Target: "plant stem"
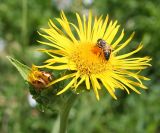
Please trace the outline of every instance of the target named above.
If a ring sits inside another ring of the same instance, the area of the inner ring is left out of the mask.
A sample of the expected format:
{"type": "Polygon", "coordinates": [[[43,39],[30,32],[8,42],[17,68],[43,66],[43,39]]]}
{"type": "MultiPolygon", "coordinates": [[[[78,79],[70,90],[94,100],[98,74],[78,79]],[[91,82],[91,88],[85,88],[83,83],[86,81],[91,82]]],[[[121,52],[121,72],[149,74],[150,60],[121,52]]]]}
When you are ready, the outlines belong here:
{"type": "Polygon", "coordinates": [[[28,7],[27,3],[28,5],[28,0],[22,0],[22,29],[21,30],[22,38],[21,42],[23,47],[22,49],[24,53],[24,51],[28,42],[27,31],[27,17],[28,7]]]}
{"type": "Polygon", "coordinates": [[[60,114],[60,128],[59,133],[66,133],[67,124],[68,120],[69,113],[71,108],[77,97],[77,95],[75,94],[71,94],[71,95],[68,99],[64,105],[61,109],[60,114]]]}

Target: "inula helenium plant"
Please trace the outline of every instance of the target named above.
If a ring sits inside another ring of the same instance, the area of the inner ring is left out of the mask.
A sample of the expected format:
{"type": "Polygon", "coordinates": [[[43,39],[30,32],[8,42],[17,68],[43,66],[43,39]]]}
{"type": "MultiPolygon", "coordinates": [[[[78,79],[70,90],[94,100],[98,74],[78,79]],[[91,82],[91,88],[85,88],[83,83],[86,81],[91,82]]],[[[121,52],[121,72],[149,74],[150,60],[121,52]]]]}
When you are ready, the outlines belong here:
{"type": "Polygon", "coordinates": [[[78,96],[78,94],[82,94],[82,92],[89,92],[94,91],[97,100],[101,99],[100,98],[100,93],[101,89],[105,89],[109,92],[105,94],[109,94],[115,99],[117,99],[116,92],[117,89],[125,90],[129,95],[130,90],[134,91],[139,94],[140,94],[139,88],[146,89],[147,87],[141,82],[144,80],[149,80],[148,78],[140,74],[142,70],[147,68],[147,67],[151,66],[149,62],[151,58],[147,56],[143,57],[136,57],[135,53],[140,52],[143,46],[141,42],[135,49],[127,53],[121,52],[126,47],[130,44],[134,36],[134,32],[127,38],[129,39],[124,39],[124,29],[120,28],[117,21],[108,20],[110,19],[107,15],[103,20],[103,17],[93,17],[91,11],[87,17],[84,15],[81,17],[77,12],[75,15],[77,22],[71,23],[66,17],[62,10],[60,18],[55,18],[54,21],[49,20],[49,28],[45,29],[42,28],[39,35],[46,39],[43,41],[39,41],[39,43],[48,46],[43,49],[40,49],[41,52],[46,53],[48,58],[44,62],[44,64],[36,65],[32,65],[32,68],[30,68],[10,57],[8,58],[11,62],[18,70],[22,76],[29,84],[29,88],[31,93],[38,103],[42,105],[47,108],[54,110],[58,110],[60,113],[60,133],[65,133],[66,129],[67,118],[69,113],[70,108],[72,107],[73,103],[78,96]]]}

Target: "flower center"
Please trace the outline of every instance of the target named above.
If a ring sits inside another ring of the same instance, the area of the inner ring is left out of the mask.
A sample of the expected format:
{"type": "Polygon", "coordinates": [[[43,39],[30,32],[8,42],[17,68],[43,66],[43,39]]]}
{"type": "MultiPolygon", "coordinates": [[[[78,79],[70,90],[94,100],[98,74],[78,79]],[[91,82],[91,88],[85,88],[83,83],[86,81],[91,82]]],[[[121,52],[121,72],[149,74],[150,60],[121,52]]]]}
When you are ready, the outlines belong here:
{"type": "Polygon", "coordinates": [[[89,43],[83,43],[85,44],[81,44],[75,47],[70,57],[70,58],[75,64],[77,68],[77,70],[79,70],[81,74],[85,74],[89,75],[92,74],[96,74],[101,73],[110,69],[112,69],[112,66],[109,59],[108,62],[104,57],[102,49],[98,48],[96,45],[89,43]]]}

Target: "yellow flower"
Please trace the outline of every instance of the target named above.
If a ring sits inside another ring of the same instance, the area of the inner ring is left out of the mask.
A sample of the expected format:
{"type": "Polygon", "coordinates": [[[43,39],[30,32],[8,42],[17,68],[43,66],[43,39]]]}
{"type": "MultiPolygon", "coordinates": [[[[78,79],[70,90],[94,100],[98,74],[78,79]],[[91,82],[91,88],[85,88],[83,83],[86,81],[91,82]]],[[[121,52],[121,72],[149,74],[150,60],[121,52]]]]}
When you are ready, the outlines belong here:
{"type": "Polygon", "coordinates": [[[127,46],[133,37],[134,33],[125,41],[121,42],[124,36],[124,30],[122,30],[120,34],[115,41],[115,37],[121,25],[117,25],[117,21],[108,21],[108,15],[103,21],[102,17],[96,18],[98,17],[93,18],[91,11],[88,17],[84,16],[80,18],[79,14],[76,13],[76,15],[78,26],[68,21],[64,13],[65,12],[61,12],[61,18],[56,18],[56,20],[59,24],[56,27],[55,23],[49,20],[49,29],[42,29],[43,33],[38,33],[43,37],[50,41],[49,42],[39,41],[42,44],[49,45],[52,49],[43,49],[40,51],[47,53],[51,58],[45,61],[45,65],[38,67],[51,69],[56,70],[68,70],[69,74],[67,74],[62,77],[51,82],[48,86],[52,85],[58,82],[63,80],[70,79],[70,82],[62,90],[58,92],[58,95],[66,91],[70,88],[74,86],[75,91],[80,84],[85,83],[87,90],[93,89],[97,99],[99,100],[99,92],[103,85],[115,100],[117,98],[115,95],[115,89],[119,89],[126,90],[129,95],[129,88],[139,94],[141,93],[134,87],[146,88],[140,80],[150,80],[143,76],[139,75],[139,72],[144,69],[151,65],[148,63],[151,59],[148,57],[130,57],[142,49],[142,43],[135,50],[125,54],[120,55],[119,53],[123,48],[127,46]],[[107,51],[110,56],[108,60],[107,60],[104,55],[103,49],[98,47],[97,42],[98,39],[103,39],[106,43],[111,48],[111,52],[107,51]]]}

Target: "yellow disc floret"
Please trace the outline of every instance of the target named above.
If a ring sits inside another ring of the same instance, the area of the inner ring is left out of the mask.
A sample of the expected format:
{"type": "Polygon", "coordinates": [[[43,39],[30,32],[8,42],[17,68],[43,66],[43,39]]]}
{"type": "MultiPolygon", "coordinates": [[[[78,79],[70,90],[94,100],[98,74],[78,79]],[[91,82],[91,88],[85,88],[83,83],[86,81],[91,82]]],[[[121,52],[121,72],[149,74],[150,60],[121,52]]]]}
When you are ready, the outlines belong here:
{"type": "Polygon", "coordinates": [[[104,72],[105,72],[112,69],[111,61],[107,61],[103,58],[103,54],[101,50],[96,47],[95,44],[89,43],[83,43],[85,44],[81,44],[77,46],[73,49],[73,53],[72,51],[71,54],[69,58],[70,58],[69,60],[73,61],[75,63],[77,70],[79,70],[81,74],[88,74],[86,75],[94,74],[98,74],[104,72]]]}

